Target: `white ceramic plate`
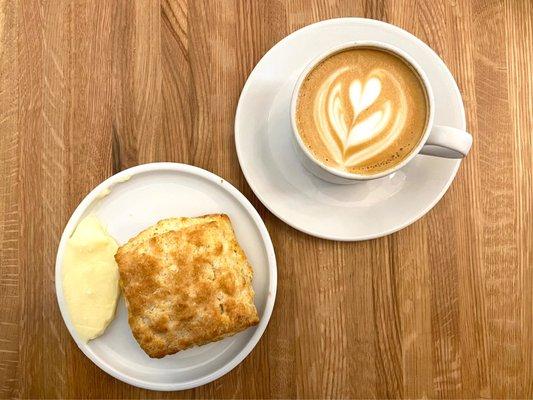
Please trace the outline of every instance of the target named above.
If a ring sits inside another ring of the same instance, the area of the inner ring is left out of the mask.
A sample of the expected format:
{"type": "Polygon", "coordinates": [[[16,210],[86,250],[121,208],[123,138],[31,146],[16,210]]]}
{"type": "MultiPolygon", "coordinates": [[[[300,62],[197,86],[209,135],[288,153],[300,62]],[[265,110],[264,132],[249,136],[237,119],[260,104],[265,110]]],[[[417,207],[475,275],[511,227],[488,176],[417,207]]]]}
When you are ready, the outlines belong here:
{"type": "Polygon", "coordinates": [[[273,309],[277,283],[276,261],[272,244],[265,226],[255,209],[239,191],[223,179],[205,170],[188,165],[171,163],[153,163],[131,168],[111,177],[99,185],[80,203],[67,224],[60,241],[56,262],[55,276],[57,297],[62,316],[72,336],[81,350],[99,367],[116,378],[139,387],[156,390],[181,390],[203,385],[218,378],[231,370],[247,356],[258,342],[266,327],[273,309]],[[259,325],[222,341],[191,349],[160,359],[151,359],[142,350],[133,337],[127,322],[127,313],[122,296],[119,300],[116,317],[102,336],[87,343],[81,341],[70,321],[63,295],[61,271],[66,243],[80,220],[93,212],[107,228],[120,245],[139,232],[161,219],[176,216],[195,216],[212,213],[225,213],[230,216],[237,238],[254,269],[255,302],[260,318],[259,325]]]}
{"type": "Polygon", "coordinates": [[[335,240],[350,241],[371,239],[386,235],[408,226],[428,212],[442,198],[455,176],[461,161],[419,155],[404,168],[384,178],[350,185],[336,185],[325,182],[308,173],[298,161],[291,141],[290,108],[291,91],[300,73],[311,60],[328,49],[348,41],[361,40],[372,40],[391,44],[403,50],[418,62],[427,74],[435,96],[435,124],[466,129],[465,114],[460,92],[449,70],[433,50],[413,35],[395,26],[378,21],[358,18],[342,18],[323,21],[303,28],[286,37],[269,50],[252,71],[243,89],[236,112],[235,127],[236,148],[242,170],[253,191],[269,210],[294,228],[318,237],[335,240]]]}

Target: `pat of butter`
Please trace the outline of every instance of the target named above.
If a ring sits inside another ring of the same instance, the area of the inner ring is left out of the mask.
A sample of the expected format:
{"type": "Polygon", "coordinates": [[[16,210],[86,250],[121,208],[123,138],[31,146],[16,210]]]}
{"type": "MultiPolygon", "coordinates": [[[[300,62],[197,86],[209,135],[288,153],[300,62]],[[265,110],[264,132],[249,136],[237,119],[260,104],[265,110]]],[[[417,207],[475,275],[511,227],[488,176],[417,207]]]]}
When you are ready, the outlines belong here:
{"type": "Polygon", "coordinates": [[[79,223],[70,239],[67,243],[62,271],[63,291],[72,322],[81,338],[86,341],[100,336],[114,317],[119,291],[119,277],[118,268],[114,258],[118,245],[95,216],[88,216],[79,223]]]}

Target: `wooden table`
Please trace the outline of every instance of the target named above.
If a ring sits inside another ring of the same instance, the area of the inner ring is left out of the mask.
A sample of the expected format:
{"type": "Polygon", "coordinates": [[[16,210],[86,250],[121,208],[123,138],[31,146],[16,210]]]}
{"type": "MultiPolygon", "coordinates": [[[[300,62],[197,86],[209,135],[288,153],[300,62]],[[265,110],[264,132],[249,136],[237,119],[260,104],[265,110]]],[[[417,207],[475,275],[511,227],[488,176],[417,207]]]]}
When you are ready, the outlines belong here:
{"type": "Polygon", "coordinates": [[[532,176],[533,88],[533,4],[530,0],[486,1],[219,1],[22,1],[0,0],[0,397],[169,397],[268,398],[319,397],[396,398],[400,397],[467,398],[533,398],[533,180],[532,176]],[[448,65],[461,88],[474,145],[447,194],[427,216],[402,231],[380,239],[357,243],[340,243],[316,239],[292,229],[269,213],[253,194],[239,169],[233,141],[233,118],[239,94],[250,71],[266,51],[290,32],[315,21],[342,16],[362,16],[391,22],[415,34],[431,46],[448,65]],[[54,289],[54,261],[60,234],[73,209],[92,187],[115,172],[137,164],[160,160],[190,163],[217,173],[240,189],[264,218],[277,251],[279,280],[276,307],[265,335],[250,356],[231,373],[208,385],[187,392],[165,394],[136,389],[105,374],[80,352],[70,337],[59,314],[54,289]]]}

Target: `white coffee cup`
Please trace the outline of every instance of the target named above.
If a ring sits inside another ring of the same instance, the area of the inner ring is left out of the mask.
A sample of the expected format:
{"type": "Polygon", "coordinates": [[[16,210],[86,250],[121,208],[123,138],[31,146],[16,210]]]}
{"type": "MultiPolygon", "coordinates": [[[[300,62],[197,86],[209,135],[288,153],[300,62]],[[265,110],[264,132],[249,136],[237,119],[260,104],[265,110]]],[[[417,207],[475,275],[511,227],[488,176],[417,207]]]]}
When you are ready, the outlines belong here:
{"type": "Polygon", "coordinates": [[[407,54],[402,50],[391,45],[375,41],[354,41],[337,46],[320,55],[308,64],[299,77],[294,87],[290,106],[291,122],[296,151],[300,160],[306,169],[318,177],[331,183],[348,184],[379,178],[390,174],[403,167],[413,159],[416,155],[421,154],[449,158],[464,158],[468,153],[472,144],[472,137],[469,133],[459,129],[434,124],[435,102],[432,88],[426,75],[420,66],[407,54]],[[427,96],[429,116],[423,136],[419,143],[407,157],[399,163],[387,170],[369,175],[356,174],[340,170],[323,163],[312,154],[302,140],[296,122],[296,114],[297,102],[301,86],[310,71],[325,59],[341,51],[357,47],[374,48],[392,53],[401,58],[417,72],[425,89],[427,96]]]}

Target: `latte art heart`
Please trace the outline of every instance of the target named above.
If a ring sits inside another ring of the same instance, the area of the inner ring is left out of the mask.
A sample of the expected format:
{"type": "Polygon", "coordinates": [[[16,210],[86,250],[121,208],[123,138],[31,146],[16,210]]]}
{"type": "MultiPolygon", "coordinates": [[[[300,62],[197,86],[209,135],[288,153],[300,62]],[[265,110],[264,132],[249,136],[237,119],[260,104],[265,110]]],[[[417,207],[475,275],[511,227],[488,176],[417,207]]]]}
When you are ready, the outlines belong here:
{"type": "Polygon", "coordinates": [[[365,80],[352,77],[360,75],[349,67],[343,67],[330,76],[319,88],[314,106],[314,120],[324,143],[329,150],[334,160],[340,165],[347,167],[358,165],[379,153],[394,141],[403,127],[405,112],[405,98],[400,89],[393,92],[398,98],[393,101],[384,96],[382,90],[383,81],[398,88],[398,83],[386,71],[380,70],[372,71],[370,77],[365,80]],[[367,147],[360,146],[371,141],[367,147]]]}
{"type": "Polygon", "coordinates": [[[325,60],[309,73],[300,90],[296,114],[299,133],[303,140],[312,152],[323,162],[349,172],[370,173],[401,161],[417,144],[424,131],[427,112],[425,91],[413,70],[397,57],[383,51],[368,49],[353,49],[336,54],[325,60]]]}

